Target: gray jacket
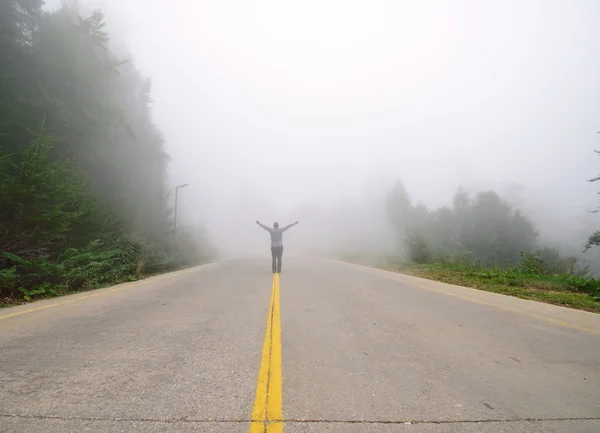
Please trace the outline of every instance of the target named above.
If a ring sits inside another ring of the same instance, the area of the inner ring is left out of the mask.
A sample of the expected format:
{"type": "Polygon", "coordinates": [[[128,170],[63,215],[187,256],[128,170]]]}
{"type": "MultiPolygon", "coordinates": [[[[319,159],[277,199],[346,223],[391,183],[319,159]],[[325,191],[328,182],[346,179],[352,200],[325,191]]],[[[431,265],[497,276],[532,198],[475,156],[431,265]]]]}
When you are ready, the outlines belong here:
{"type": "Polygon", "coordinates": [[[298,223],[291,224],[284,227],[277,227],[279,228],[272,227],[268,227],[262,224],[258,223],[259,225],[270,233],[271,239],[271,247],[283,247],[282,240],[282,234],[287,230],[298,223]]]}

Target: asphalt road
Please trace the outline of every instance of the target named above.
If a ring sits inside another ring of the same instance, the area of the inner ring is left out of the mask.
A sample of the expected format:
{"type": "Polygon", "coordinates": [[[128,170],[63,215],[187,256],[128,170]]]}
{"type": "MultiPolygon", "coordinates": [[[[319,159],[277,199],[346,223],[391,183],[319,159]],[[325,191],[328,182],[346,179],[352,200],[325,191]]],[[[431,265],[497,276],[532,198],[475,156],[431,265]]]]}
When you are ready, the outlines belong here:
{"type": "MultiPolygon", "coordinates": [[[[273,405],[278,391],[282,397],[283,429],[287,433],[322,432],[334,433],[377,432],[600,432],[600,316],[341,263],[287,257],[279,283],[279,296],[273,301],[274,286],[269,260],[233,260],[101,290],[0,310],[0,432],[52,433],[57,432],[248,432],[254,424],[250,419],[259,398],[257,379],[263,365],[279,364],[282,372],[282,387],[271,385],[267,404],[273,405]],[[281,361],[274,355],[279,331],[281,335],[281,361]]],[[[260,423],[260,430],[272,431],[269,423],[260,423]]],[[[278,370],[269,370],[269,380],[274,381],[278,370]]]]}

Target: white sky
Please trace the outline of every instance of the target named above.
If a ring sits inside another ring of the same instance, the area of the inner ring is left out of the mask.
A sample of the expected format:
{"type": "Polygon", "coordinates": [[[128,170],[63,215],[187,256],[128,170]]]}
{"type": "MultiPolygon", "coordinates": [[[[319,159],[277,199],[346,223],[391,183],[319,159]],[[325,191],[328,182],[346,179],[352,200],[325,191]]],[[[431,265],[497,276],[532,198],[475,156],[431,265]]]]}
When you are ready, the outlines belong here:
{"type": "Polygon", "coordinates": [[[181,195],[187,214],[221,227],[259,218],[270,219],[306,202],[332,203],[344,197],[362,197],[368,189],[402,177],[413,197],[433,207],[447,202],[460,183],[472,189],[501,188],[508,183],[521,183],[538,196],[554,224],[569,224],[594,205],[596,186],[584,182],[600,171],[600,159],[592,151],[600,146],[600,15],[600,2],[593,0],[532,0],[392,1],[306,0],[302,1],[206,0],[169,2],[152,0],[102,0],[112,31],[129,47],[140,69],[154,80],[155,118],[167,139],[167,149],[172,157],[172,182],[191,184],[181,195]]]}

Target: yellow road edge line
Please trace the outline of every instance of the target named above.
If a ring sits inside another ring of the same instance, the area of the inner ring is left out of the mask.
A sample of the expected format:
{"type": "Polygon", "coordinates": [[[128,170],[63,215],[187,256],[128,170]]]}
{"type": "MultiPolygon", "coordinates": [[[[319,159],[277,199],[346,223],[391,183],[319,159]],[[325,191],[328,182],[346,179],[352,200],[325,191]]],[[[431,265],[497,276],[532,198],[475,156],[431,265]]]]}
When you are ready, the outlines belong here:
{"type": "Polygon", "coordinates": [[[65,300],[42,306],[23,310],[3,315],[0,315],[0,320],[11,318],[63,305],[95,297],[103,296],[108,294],[142,285],[143,285],[170,278],[192,272],[198,269],[198,266],[190,269],[185,270],[153,278],[111,289],[104,290],[100,289],[95,290],[102,290],[102,291],[82,296],[78,296],[72,299],[65,300]]]}
{"type": "MultiPolygon", "coordinates": [[[[420,284],[407,283],[426,290],[432,291],[454,297],[460,299],[500,309],[506,311],[516,313],[560,326],[577,330],[598,335],[600,335],[600,330],[583,326],[576,325],[574,324],[542,315],[526,312],[521,310],[482,300],[454,293],[420,284]]],[[[390,276],[385,276],[385,278],[398,282],[399,280],[390,276]]]]}
{"type": "Polygon", "coordinates": [[[256,396],[250,424],[250,433],[283,433],[282,410],[281,340],[279,284],[279,275],[274,273],[267,323],[260,367],[257,383],[256,396]]]}

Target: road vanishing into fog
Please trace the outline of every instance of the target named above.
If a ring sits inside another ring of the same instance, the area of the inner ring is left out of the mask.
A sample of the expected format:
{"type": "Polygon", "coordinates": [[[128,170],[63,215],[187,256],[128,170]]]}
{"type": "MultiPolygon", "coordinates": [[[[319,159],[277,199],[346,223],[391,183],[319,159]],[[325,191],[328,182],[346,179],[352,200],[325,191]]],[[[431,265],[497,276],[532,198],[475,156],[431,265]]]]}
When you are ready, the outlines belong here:
{"type": "Polygon", "coordinates": [[[241,259],[203,266],[111,288],[0,310],[0,432],[151,432],[327,432],[336,433],[375,432],[600,432],[600,316],[338,262],[285,257],[283,274],[273,277],[269,258],[241,259]]]}

